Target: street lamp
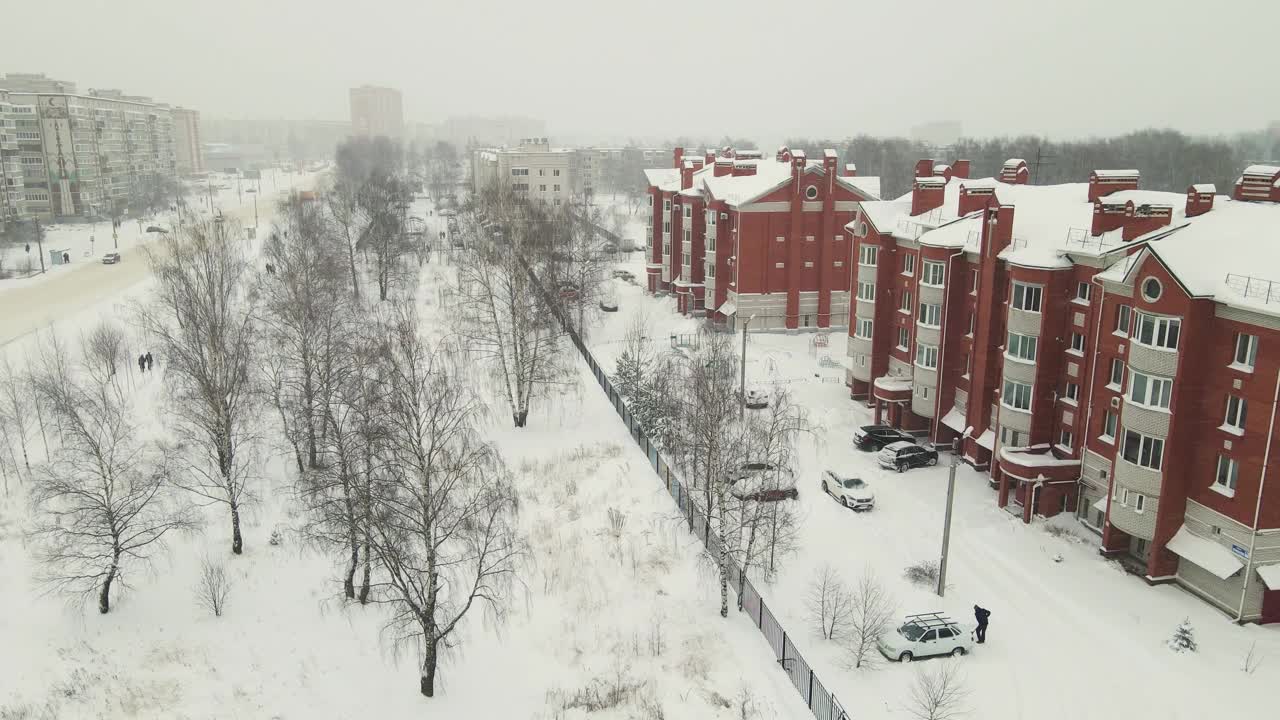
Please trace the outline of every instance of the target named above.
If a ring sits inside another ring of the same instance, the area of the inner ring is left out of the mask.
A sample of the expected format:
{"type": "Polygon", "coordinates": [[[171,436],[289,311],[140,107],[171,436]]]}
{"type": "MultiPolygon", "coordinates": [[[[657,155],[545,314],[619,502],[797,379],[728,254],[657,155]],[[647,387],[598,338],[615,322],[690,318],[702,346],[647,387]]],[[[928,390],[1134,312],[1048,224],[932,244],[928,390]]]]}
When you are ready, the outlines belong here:
{"type": "Polygon", "coordinates": [[[967,428],[962,436],[953,440],[952,453],[952,458],[949,469],[949,473],[946,506],[945,511],[941,553],[937,586],[936,591],[939,597],[944,597],[949,549],[949,542],[953,507],[956,473],[959,463],[961,446],[964,439],[969,437],[971,428],[967,428]]]}
{"type": "Polygon", "coordinates": [[[747,338],[747,334],[750,323],[757,317],[753,314],[745,320],[743,325],[742,346],[742,352],[740,364],[740,419],[744,418],[746,405],[745,386],[745,373],[747,338]]]}

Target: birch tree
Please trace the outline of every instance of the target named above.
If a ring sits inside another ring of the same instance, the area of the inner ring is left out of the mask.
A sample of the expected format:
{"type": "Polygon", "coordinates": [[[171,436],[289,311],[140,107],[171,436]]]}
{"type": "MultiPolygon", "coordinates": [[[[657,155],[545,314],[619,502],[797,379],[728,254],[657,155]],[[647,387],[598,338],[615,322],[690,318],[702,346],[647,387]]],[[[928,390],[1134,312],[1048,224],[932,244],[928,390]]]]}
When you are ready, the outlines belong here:
{"type": "Polygon", "coordinates": [[[178,445],[184,466],[174,481],[206,502],[226,505],[230,517],[233,554],[242,553],[241,508],[246,500],[257,398],[250,373],[254,335],[253,318],[255,298],[250,291],[250,266],[243,252],[238,229],[218,222],[192,222],[145,248],[157,282],[152,299],[138,306],[138,316],[145,331],[159,343],[167,363],[166,382],[172,401],[169,405],[185,442],[178,445]]]}
{"type": "Polygon", "coordinates": [[[31,470],[28,439],[32,431],[35,403],[28,377],[15,369],[9,356],[5,354],[0,359],[0,431],[5,441],[5,451],[15,472],[20,472],[16,452],[20,450],[22,457],[22,466],[30,476],[31,470]]]}

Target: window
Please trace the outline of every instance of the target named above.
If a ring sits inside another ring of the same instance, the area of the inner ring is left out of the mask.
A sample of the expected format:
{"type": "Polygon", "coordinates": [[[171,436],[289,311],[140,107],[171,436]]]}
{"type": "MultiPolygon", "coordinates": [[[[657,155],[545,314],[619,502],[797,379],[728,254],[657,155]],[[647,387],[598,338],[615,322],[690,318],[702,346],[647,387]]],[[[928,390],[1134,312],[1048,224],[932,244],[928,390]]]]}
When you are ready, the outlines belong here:
{"type": "Polygon", "coordinates": [[[905,350],[909,348],[910,340],[910,331],[905,327],[898,327],[898,340],[897,347],[900,349],[905,350]]]}
{"type": "Polygon", "coordinates": [[[873,320],[869,318],[858,318],[855,327],[855,336],[861,338],[868,339],[872,338],[873,324],[873,320]]]}
{"type": "Polygon", "coordinates": [[[843,261],[833,261],[833,267],[840,268],[842,268],[844,264],[843,261]]]}
{"type": "Polygon", "coordinates": [[[1122,450],[1122,457],[1130,463],[1154,470],[1161,470],[1163,448],[1163,439],[1151,437],[1126,429],[1122,450]]]}
{"type": "Polygon", "coordinates": [[[716,239],[714,235],[708,235],[705,239],[705,251],[709,253],[714,253],[716,250],[716,239]]]}
{"type": "Polygon", "coordinates": [[[901,292],[900,303],[900,310],[907,312],[909,314],[912,308],[912,292],[905,290],[901,292]]]}
{"type": "Polygon", "coordinates": [[[1218,459],[1217,469],[1215,481],[1213,489],[1228,495],[1233,495],[1237,485],[1238,477],[1238,464],[1236,460],[1225,456],[1220,455],[1218,459]]]}
{"type": "Polygon", "coordinates": [[[1149,277],[1143,281],[1142,289],[1143,297],[1149,301],[1158,300],[1162,293],[1162,286],[1159,280],[1153,277],[1149,277]]]}
{"type": "Polygon", "coordinates": [[[1121,388],[1123,383],[1124,369],[1124,363],[1122,359],[1118,358],[1113,358],[1111,362],[1109,382],[1108,385],[1117,389],[1121,388]]]}
{"type": "Polygon", "coordinates": [[[934,346],[918,343],[916,347],[916,355],[915,364],[926,369],[936,369],[938,364],[938,348],[934,346]]]}
{"type": "Polygon", "coordinates": [[[1079,393],[1079,385],[1076,383],[1072,383],[1068,382],[1065,387],[1064,397],[1068,400],[1073,401],[1078,401],[1079,393]]]}
{"type": "Polygon", "coordinates": [[[1006,379],[1004,383],[1001,403],[1007,407],[1018,410],[1029,411],[1031,406],[1031,397],[1032,385],[1006,379]]]}
{"type": "Polygon", "coordinates": [[[705,269],[704,274],[706,278],[710,279],[714,279],[715,275],[715,264],[710,262],[705,264],[705,269]]]}
{"type": "Polygon", "coordinates": [[[818,194],[818,190],[815,185],[811,185],[806,188],[805,193],[805,197],[809,200],[813,200],[817,198],[818,194]]]}
{"type": "Polygon", "coordinates": [[[942,262],[925,261],[923,264],[923,270],[921,279],[921,283],[932,286],[941,286],[944,284],[945,266],[942,262]]]}
{"type": "Polygon", "coordinates": [[[1163,317],[1138,312],[1136,318],[1133,339],[1137,342],[1147,346],[1172,350],[1177,350],[1180,327],[1180,319],[1163,317]]]}
{"type": "Polygon", "coordinates": [[[1132,369],[1130,375],[1130,383],[1127,395],[1130,402],[1147,407],[1169,409],[1172,384],[1172,379],[1148,375],[1132,369]]]}
{"type": "Polygon", "coordinates": [[[546,192],[547,186],[548,185],[542,184],[539,187],[540,192],[546,192]]]}
{"type": "Polygon", "coordinates": [[[775,264],[775,268],[779,269],[783,269],[785,267],[785,263],[781,262],[776,262],[775,264]]]}
{"type": "Polygon", "coordinates": [[[859,251],[859,264],[866,266],[876,266],[878,258],[878,246],[872,245],[861,245],[859,251]]]}
{"type": "Polygon", "coordinates": [[[1038,337],[1009,332],[1007,337],[1006,354],[1011,357],[1030,362],[1034,362],[1036,357],[1038,337]]]}
{"type": "Polygon", "coordinates": [[[543,169],[539,169],[539,176],[545,176],[545,170],[543,169]]]}
{"type": "Polygon", "coordinates": [[[857,286],[857,299],[863,301],[874,302],[875,298],[875,289],[876,287],[874,283],[858,281],[857,286]]]}
{"type": "Polygon", "coordinates": [[[1018,431],[1005,427],[1001,427],[1000,441],[1001,445],[1005,445],[1013,447],[1021,447],[1023,444],[1023,435],[1018,431]]]}
{"type": "Polygon", "coordinates": [[[1039,313],[1041,306],[1042,290],[1041,286],[1026,285],[1019,283],[1013,283],[1012,306],[1017,309],[1029,312],[1039,313]]]}
{"type": "Polygon", "coordinates": [[[807,268],[812,268],[815,264],[811,261],[805,261],[804,263],[804,267],[807,268]]]}
{"type": "Polygon", "coordinates": [[[919,306],[918,322],[924,325],[935,327],[939,327],[941,322],[940,318],[941,314],[941,305],[921,302],[919,306]]]}
{"type": "Polygon", "coordinates": [[[685,243],[690,243],[692,239],[692,233],[690,228],[685,228],[683,232],[683,238],[685,243]]]}
{"type": "Polygon", "coordinates": [[[811,243],[815,241],[815,237],[813,236],[805,236],[805,241],[809,243],[811,243]]]}
{"type": "Polygon", "coordinates": [[[1062,429],[1060,433],[1059,444],[1060,445],[1066,448],[1071,448],[1073,443],[1073,433],[1068,429],[1062,429]]]}
{"type": "Polygon", "coordinates": [[[1115,332],[1122,334],[1129,334],[1129,321],[1133,314],[1133,307],[1126,305],[1120,305],[1116,307],[1116,327],[1115,332]]]}
{"type": "Polygon", "coordinates": [[[1109,442],[1113,442],[1115,437],[1118,424],[1118,415],[1110,410],[1104,412],[1102,439],[1109,442]]]}
{"type": "Polygon", "coordinates": [[[664,212],[670,212],[671,208],[671,201],[669,200],[664,200],[664,212]]]}
{"type": "Polygon", "coordinates": [[[554,170],[553,171],[553,176],[558,177],[562,174],[560,169],[556,169],[554,170]]]}
{"type": "Polygon", "coordinates": [[[1255,367],[1257,351],[1258,336],[1242,333],[1237,333],[1236,338],[1234,360],[1232,364],[1238,367],[1251,370],[1255,367]]]}
{"type": "Polygon", "coordinates": [[[1088,282],[1080,282],[1078,284],[1075,298],[1086,303],[1089,302],[1091,294],[1091,289],[1092,285],[1088,282]]]}
{"type": "Polygon", "coordinates": [[[907,254],[903,256],[902,265],[902,274],[907,275],[914,275],[916,256],[913,254],[907,254]]]}
{"type": "Polygon", "coordinates": [[[1226,412],[1223,428],[1232,428],[1239,431],[1244,430],[1247,413],[1247,401],[1243,398],[1236,396],[1228,396],[1226,412]]]}
{"type": "Polygon", "coordinates": [[[687,204],[684,207],[684,218],[691,219],[692,215],[692,207],[687,204]]]}
{"type": "Polygon", "coordinates": [[[970,374],[971,362],[971,355],[967,354],[964,356],[964,360],[962,377],[968,378],[970,374]]]}
{"type": "Polygon", "coordinates": [[[1134,493],[1134,508],[1135,512],[1140,513],[1144,512],[1145,506],[1145,495],[1138,493],[1134,493]]]}
{"type": "Polygon", "coordinates": [[[663,220],[663,233],[669,235],[671,231],[671,224],[670,220],[663,220]]]}
{"type": "Polygon", "coordinates": [[[1078,353],[1083,353],[1085,346],[1085,338],[1083,334],[1079,333],[1072,333],[1070,347],[1071,350],[1078,353]]]}
{"type": "Polygon", "coordinates": [[[559,192],[561,190],[561,186],[559,184],[555,184],[554,186],[554,190],[555,192],[559,192]]]}

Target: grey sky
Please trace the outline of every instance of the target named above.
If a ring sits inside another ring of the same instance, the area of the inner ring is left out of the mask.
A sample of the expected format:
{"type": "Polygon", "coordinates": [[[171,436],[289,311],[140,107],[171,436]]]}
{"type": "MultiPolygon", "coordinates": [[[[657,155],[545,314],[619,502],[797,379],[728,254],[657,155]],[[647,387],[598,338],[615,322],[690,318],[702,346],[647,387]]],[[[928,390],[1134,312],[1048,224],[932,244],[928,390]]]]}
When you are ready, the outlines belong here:
{"type": "Polygon", "coordinates": [[[9,27],[0,46],[0,71],[43,72],[91,87],[115,87],[222,116],[346,119],[347,88],[364,82],[402,88],[408,120],[436,121],[453,114],[522,114],[544,118],[552,135],[672,136],[733,134],[760,138],[906,132],[912,124],[933,120],[959,119],[967,135],[1039,132],[1060,137],[1120,132],[1156,124],[1203,134],[1257,128],[1280,116],[1272,56],[1280,12],[1277,0],[1060,0],[702,1],[669,2],[433,0],[201,0],[68,0],[9,4],[0,14],[9,27]]]}

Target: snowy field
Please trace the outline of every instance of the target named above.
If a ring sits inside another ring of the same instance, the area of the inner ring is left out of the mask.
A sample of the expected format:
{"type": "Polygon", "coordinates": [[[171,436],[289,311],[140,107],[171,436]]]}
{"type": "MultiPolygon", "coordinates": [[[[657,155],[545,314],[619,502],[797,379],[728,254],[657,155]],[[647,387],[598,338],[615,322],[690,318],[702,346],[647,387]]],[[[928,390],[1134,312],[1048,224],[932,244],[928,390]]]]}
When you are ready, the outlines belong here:
{"type": "MultiPolygon", "coordinates": [[[[225,509],[210,508],[201,531],[174,538],[147,573],[135,574],[108,616],[41,594],[22,531],[28,523],[23,484],[12,476],[0,507],[0,718],[347,718],[351,717],[546,718],[804,718],[809,712],[768,658],[768,644],[751,626],[719,618],[714,573],[700,557],[698,543],[685,532],[673,505],[580,361],[575,383],[551,400],[535,405],[528,429],[512,430],[506,412],[496,409],[485,432],[503,454],[521,491],[520,531],[530,550],[509,614],[500,625],[478,614],[470,615],[461,646],[443,662],[437,698],[419,697],[416,650],[390,644],[382,608],[344,604],[334,562],[302,547],[294,531],[301,522],[292,493],[294,474],[273,448],[265,446],[252,490],[259,500],[245,517],[245,554],[235,558],[228,553],[225,509]],[[218,619],[196,606],[193,590],[204,557],[224,559],[234,580],[226,614],[218,619]],[[612,693],[621,699],[611,711],[590,711],[612,693]],[[278,531],[281,544],[267,542],[278,531]]],[[[69,341],[101,317],[128,320],[127,298],[146,291],[146,277],[121,292],[62,314],[55,329],[69,341]]],[[[157,373],[141,376],[132,367],[126,378],[149,436],[167,432],[157,414],[163,398],[164,358],[158,357],[157,373]]],[[[2,349],[18,363],[35,351],[35,334],[10,342],[2,349]]],[[[425,272],[435,282],[448,281],[447,258],[437,257],[425,272]]],[[[32,460],[39,461],[45,451],[36,437],[32,460]]],[[[428,301],[426,318],[443,325],[428,301]]]]}
{"type": "MultiPolygon", "coordinates": [[[[830,564],[849,584],[872,572],[890,589],[902,614],[940,611],[972,626],[974,603],[992,610],[988,642],[960,660],[970,716],[986,720],[1114,718],[1214,718],[1224,709],[1261,718],[1274,712],[1275,685],[1280,679],[1280,626],[1237,626],[1220,612],[1173,585],[1152,587],[1097,554],[1098,538],[1068,516],[1026,525],[997,506],[985,474],[959,466],[946,594],[944,599],[902,577],[906,566],[938,558],[950,454],[943,454],[939,466],[899,473],[880,470],[873,455],[851,447],[852,430],[873,420],[869,409],[849,399],[842,369],[822,366],[820,356],[844,352],[844,329],[831,332],[829,348],[811,348],[812,333],[752,333],[747,352],[747,382],[787,389],[818,427],[799,455],[801,546],[773,583],[755,583],[828,689],[835,693],[851,716],[861,718],[909,718],[904,706],[915,673],[943,660],[851,670],[842,643],[820,639],[806,611],[808,588],[820,568],[830,564]],[[870,481],[876,493],[876,509],[862,514],[846,510],[821,491],[818,480],[823,469],[838,470],[870,481]],[[1183,619],[1189,619],[1200,647],[1197,653],[1174,653],[1165,645],[1183,619]],[[1252,649],[1254,672],[1243,670],[1252,649]]],[[[601,366],[612,367],[622,348],[622,337],[634,314],[645,316],[655,347],[670,348],[670,335],[695,332],[699,322],[676,315],[674,299],[648,297],[639,285],[615,281],[621,311],[603,315],[588,340],[601,366]]],[[[644,283],[643,253],[631,253],[618,263],[644,283]]]]}

